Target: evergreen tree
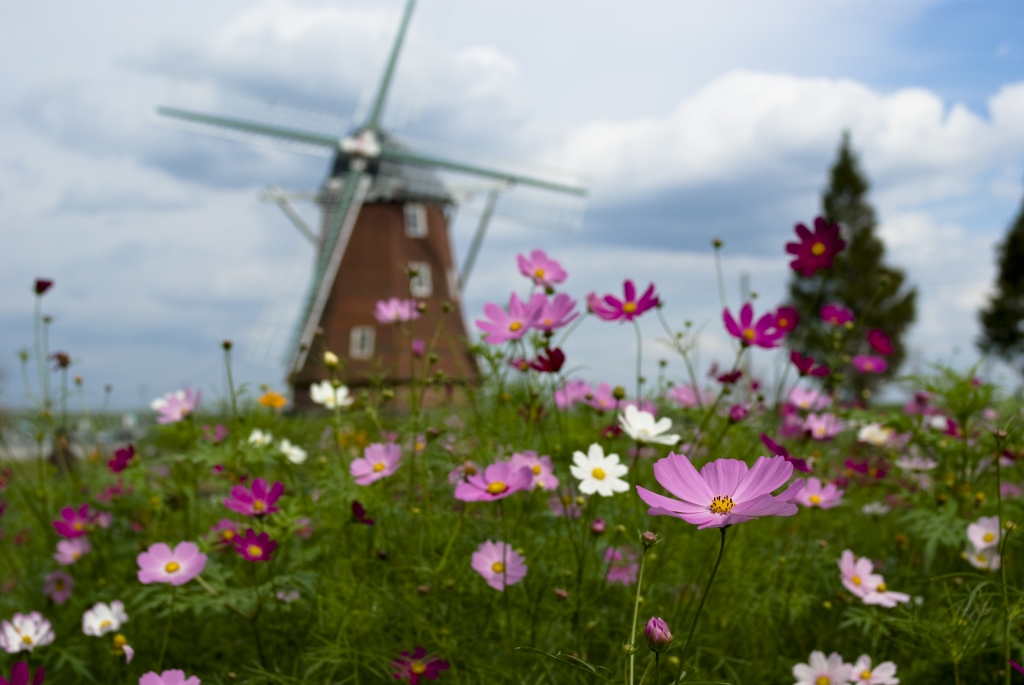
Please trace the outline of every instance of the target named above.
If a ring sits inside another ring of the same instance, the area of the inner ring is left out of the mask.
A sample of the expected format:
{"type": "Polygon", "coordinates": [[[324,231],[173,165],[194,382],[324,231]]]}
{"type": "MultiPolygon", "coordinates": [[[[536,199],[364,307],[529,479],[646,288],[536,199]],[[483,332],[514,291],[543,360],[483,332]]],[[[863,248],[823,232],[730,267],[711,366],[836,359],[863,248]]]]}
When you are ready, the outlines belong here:
{"type": "Polygon", "coordinates": [[[875,212],[867,199],[869,184],[850,145],[849,134],[844,132],[836,160],[831,168],[828,187],[822,193],[822,216],[830,223],[838,224],[847,248],[836,256],[831,269],[822,269],[809,278],[794,272],[790,285],[790,297],[803,322],[788,338],[791,348],[826,362],[832,367],[845,366],[842,362],[856,354],[876,354],[865,340],[869,329],[881,329],[892,341],[893,351],[887,358],[889,368],[885,374],[877,375],[836,373],[825,379],[827,385],[838,385],[859,398],[867,396],[866,390],[875,390],[882,381],[893,376],[905,358],[906,352],[903,337],[916,315],[916,288],[904,289],[905,273],[884,263],[885,246],[876,234],[877,220],[875,212]],[[833,329],[819,324],[821,306],[836,302],[853,311],[856,317],[854,328],[838,336],[833,329]]]}
{"type": "Polygon", "coordinates": [[[979,318],[982,325],[982,334],[977,343],[983,352],[994,353],[1012,363],[1024,353],[1024,256],[1024,205],[1017,217],[1010,227],[1005,240],[999,247],[999,271],[995,285],[995,292],[990,298],[987,306],[981,310],[979,318]]]}

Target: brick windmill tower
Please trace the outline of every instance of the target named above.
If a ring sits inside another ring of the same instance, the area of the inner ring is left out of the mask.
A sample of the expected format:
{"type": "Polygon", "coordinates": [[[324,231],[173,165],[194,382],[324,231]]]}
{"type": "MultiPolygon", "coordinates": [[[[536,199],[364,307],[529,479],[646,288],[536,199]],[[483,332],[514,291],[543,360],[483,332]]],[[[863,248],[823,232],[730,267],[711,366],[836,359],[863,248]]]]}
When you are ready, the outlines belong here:
{"type": "Polygon", "coordinates": [[[380,324],[373,316],[376,301],[392,297],[413,298],[426,304],[426,314],[413,324],[414,337],[432,339],[441,317],[437,369],[457,383],[474,383],[478,377],[475,360],[470,352],[460,304],[463,288],[501,191],[517,186],[583,197],[587,190],[564,180],[533,177],[424,154],[397,142],[381,126],[383,112],[416,0],[407,0],[400,24],[365,122],[347,135],[337,137],[245,120],[159,106],[156,113],[189,123],[331,150],[334,156],[329,174],[315,199],[322,209],[319,233],[307,228],[282,195],[271,196],[317,247],[311,282],[294,332],[287,358],[287,376],[296,406],[309,406],[309,385],[327,377],[319,352],[327,348],[343,358],[345,382],[354,387],[367,384],[372,377],[384,376],[391,385],[410,381],[409,339],[392,324],[380,324]],[[438,172],[481,178],[493,184],[461,273],[456,270],[449,232],[449,217],[456,198],[448,191],[438,172]]]}

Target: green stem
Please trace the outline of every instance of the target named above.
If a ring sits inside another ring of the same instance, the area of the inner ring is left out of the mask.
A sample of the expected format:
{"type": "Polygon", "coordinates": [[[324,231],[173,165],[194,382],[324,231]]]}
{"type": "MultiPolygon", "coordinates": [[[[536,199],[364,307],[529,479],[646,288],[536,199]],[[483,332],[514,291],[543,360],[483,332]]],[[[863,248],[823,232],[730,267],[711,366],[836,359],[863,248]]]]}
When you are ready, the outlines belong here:
{"type": "Polygon", "coordinates": [[[173,617],[173,612],[175,603],[177,586],[172,586],[172,591],[168,614],[168,618],[158,659],[156,670],[158,672],[162,672],[162,667],[169,639],[173,617]]]}
{"type": "Polygon", "coordinates": [[[728,526],[720,528],[721,534],[721,540],[720,549],[710,577],[702,595],[692,622],[688,637],[680,656],[680,664],[675,678],[673,683],[679,683],[682,676],[685,663],[698,621],[712,584],[720,564],[725,549],[726,531],[728,526]]]}
{"type": "Polygon", "coordinates": [[[237,404],[236,395],[233,383],[233,379],[231,365],[230,344],[225,342],[224,346],[225,360],[227,379],[231,402],[232,414],[233,418],[237,418],[238,414],[237,409],[237,404]]]}
{"type": "Polygon", "coordinates": [[[635,641],[637,626],[638,612],[640,601],[642,582],[647,548],[645,545],[641,558],[637,582],[637,587],[635,597],[632,625],[629,644],[630,648],[629,667],[629,676],[628,685],[632,685],[635,681],[634,672],[635,648],[635,641]]]}

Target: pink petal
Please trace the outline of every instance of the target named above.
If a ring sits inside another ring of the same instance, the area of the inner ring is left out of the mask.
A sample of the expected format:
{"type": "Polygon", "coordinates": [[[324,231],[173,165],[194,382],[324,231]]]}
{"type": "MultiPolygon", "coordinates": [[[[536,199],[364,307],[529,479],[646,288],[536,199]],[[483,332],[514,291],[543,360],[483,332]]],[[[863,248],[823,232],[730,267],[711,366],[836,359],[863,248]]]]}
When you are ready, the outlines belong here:
{"type": "Polygon", "coordinates": [[[695,504],[708,506],[715,495],[685,455],[677,455],[671,452],[667,457],[659,460],[653,467],[656,478],[661,485],[672,494],[685,501],[695,504]]]}
{"type": "Polygon", "coordinates": [[[748,471],[747,465],[742,461],[731,459],[719,459],[704,466],[701,470],[700,475],[706,483],[708,488],[717,496],[724,495],[732,496],[748,471]]]}

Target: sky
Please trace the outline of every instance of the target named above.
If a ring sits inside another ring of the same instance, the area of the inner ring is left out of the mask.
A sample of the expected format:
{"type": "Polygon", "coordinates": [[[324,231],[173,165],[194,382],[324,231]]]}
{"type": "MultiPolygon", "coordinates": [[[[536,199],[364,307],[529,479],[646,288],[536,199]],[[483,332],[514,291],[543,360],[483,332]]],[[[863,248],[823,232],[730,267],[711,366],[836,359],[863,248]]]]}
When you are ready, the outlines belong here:
{"type": "MultiPolygon", "coordinates": [[[[572,232],[547,230],[500,217],[494,222],[464,294],[467,324],[481,315],[483,305],[529,289],[515,267],[515,254],[542,247],[566,266],[572,295],[621,290],[623,279],[656,283],[670,324],[702,327],[700,365],[732,359],[722,327],[710,240],[721,237],[727,299],[736,308],[744,273],[764,309],[782,302],[789,273],[783,247],[797,221],[813,221],[841,133],[848,129],[870,183],[889,262],[905,270],[919,293],[918,319],[910,333],[910,372],[932,361],[962,365],[976,361],[977,311],[991,290],[996,245],[1021,206],[1024,148],[1024,4],[997,0],[724,0],[720,2],[575,0],[419,0],[383,124],[398,136],[450,156],[577,174],[591,190],[582,220],[572,232]]],[[[0,0],[0,389],[0,404],[27,405],[31,400],[21,381],[16,352],[32,345],[32,280],[41,276],[57,281],[43,305],[53,320],[50,346],[70,352],[88,403],[97,404],[108,383],[113,407],[132,407],[185,385],[200,386],[211,399],[225,395],[220,341],[236,341],[236,380],[283,389],[282,347],[308,284],[312,250],[277,208],[257,198],[270,185],[313,191],[322,183],[329,159],[301,150],[195,134],[154,116],[157,104],[256,117],[340,135],[364,114],[402,10],[400,0],[152,2],[50,0],[46,3],[0,0]]],[[[630,384],[637,342],[631,328],[587,320],[565,344],[570,366],[588,380],[630,384]]],[[[656,317],[643,319],[644,372],[652,378],[662,357],[670,377],[681,378],[683,366],[657,338],[664,334],[656,317]]],[[[481,207],[478,197],[460,205],[451,231],[456,254],[464,257],[481,207]]],[[[758,371],[769,378],[783,362],[767,351],[754,360],[758,371]]],[[[1012,382],[1009,370],[993,365],[993,377],[1012,382]]],[[[315,207],[301,208],[315,222],[315,207]]]]}

